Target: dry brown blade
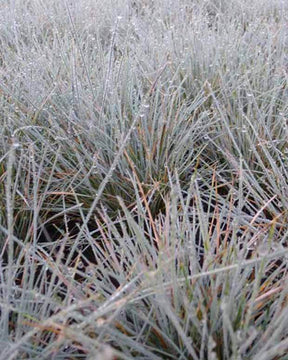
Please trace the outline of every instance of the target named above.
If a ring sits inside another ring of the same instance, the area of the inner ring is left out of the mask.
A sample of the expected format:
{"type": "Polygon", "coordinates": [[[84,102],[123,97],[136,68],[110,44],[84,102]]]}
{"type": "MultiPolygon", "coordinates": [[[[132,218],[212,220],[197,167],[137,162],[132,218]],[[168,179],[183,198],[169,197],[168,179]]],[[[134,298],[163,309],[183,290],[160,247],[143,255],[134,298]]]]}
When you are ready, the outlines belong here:
{"type": "Polygon", "coordinates": [[[48,195],[73,195],[74,197],[75,193],[74,192],[62,191],[53,191],[45,193],[48,195]]]}
{"type": "Polygon", "coordinates": [[[254,303],[256,303],[266,299],[283,290],[284,288],[283,286],[279,286],[275,288],[273,288],[269,290],[263,294],[257,297],[254,301],[254,303]]]}
{"type": "Polygon", "coordinates": [[[263,211],[277,196],[278,195],[275,195],[265,203],[259,210],[255,215],[252,220],[251,219],[250,225],[252,225],[263,211]]]}
{"type": "MultiPolygon", "coordinates": [[[[244,229],[244,232],[242,236],[245,236],[250,229],[251,226],[253,225],[257,227],[262,226],[267,226],[267,223],[261,224],[262,223],[255,224],[255,222],[259,216],[265,209],[277,196],[278,195],[274,195],[273,197],[266,202],[254,216],[250,222],[249,225],[244,225],[239,228],[244,229]]],[[[249,242],[247,245],[249,248],[255,241],[254,236],[249,242]]],[[[273,221],[273,220],[269,223],[271,224],[273,221]]]]}
{"type": "Polygon", "coordinates": [[[138,176],[135,170],[135,167],[130,158],[126,150],[124,150],[124,154],[127,160],[136,179],[141,195],[142,196],[145,207],[148,214],[150,223],[154,233],[156,242],[158,246],[158,248],[161,248],[161,241],[153,219],[147,199],[140,181],[138,176]]]}
{"type": "MultiPolygon", "coordinates": [[[[117,267],[118,272],[119,271],[122,271],[122,269],[118,259],[113,248],[108,240],[108,239],[103,229],[103,227],[99,220],[98,220],[95,215],[95,221],[102,236],[104,240],[105,244],[105,245],[109,251],[109,253],[117,267]]],[[[99,215],[103,218],[102,219],[108,227],[108,225],[109,223],[107,218],[106,217],[103,213],[99,211],[99,215]]],[[[96,247],[97,246],[97,242],[95,242],[96,247]]],[[[104,249],[102,248],[101,248],[102,250],[104,249]]]]}
{"type": "Polygon", "coordinates": [[[217,250],[217,255],[219,252],[220,244],[221,228],[219,216],[219,209],[217,201],[218,195],[217,187],[216,172],[214,171],[212,179],[212,186],[215,185],[216,199],[216,203],[212,218],[209,231],[209,236],[211,237],[213,232],[213,228],[216,227],[217,237],[216,242],[218,243],[216,244],[217,250]],[[216,226],[214,226],[214,221],[216,218],[216,226]]]}
{"type": "Polygon", "coordinates": [[[65,326],[56,323],[49,325],[42,325],[42,324],[30,321],[23,321],[22,324],[25,325],[35,328],[36,328],[42,331],[48,331],[58,335],[62,335],[64,330],[65,330],[65,326]]]}

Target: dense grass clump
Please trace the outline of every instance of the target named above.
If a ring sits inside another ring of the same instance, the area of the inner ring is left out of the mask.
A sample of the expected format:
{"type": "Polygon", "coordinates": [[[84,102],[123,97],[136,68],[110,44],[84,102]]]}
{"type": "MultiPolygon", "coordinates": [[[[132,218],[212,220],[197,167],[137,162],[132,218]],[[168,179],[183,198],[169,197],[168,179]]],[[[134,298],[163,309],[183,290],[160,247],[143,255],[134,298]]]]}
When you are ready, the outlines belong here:
{"type": "Polygon", "coordinates": [[[288,360],[288,119],[288,4],[280,0],[204,0],[112,1],[84,0],[74,1],[6,0],[0,6],[0,286],[0,359],[100,359],[263,360],[288,360]]]}

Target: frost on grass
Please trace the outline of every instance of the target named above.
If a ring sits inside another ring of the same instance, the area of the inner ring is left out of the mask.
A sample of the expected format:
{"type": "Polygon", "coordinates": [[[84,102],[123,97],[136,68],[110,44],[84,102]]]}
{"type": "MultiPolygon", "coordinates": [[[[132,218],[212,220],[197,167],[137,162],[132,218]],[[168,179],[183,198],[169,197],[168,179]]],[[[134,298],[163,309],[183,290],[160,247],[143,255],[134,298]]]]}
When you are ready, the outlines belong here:
{"type": "Polygon", "coordinates": [[[237,1],[219,0],[100,1],[10,0],[0,5],[0,254],[0,359],[194,359],[258,359],[273,360],[286,359],[288,350],[287,314],[287,239],[288,235],[287,84],[287,3],[280,0],[237,1]]]}

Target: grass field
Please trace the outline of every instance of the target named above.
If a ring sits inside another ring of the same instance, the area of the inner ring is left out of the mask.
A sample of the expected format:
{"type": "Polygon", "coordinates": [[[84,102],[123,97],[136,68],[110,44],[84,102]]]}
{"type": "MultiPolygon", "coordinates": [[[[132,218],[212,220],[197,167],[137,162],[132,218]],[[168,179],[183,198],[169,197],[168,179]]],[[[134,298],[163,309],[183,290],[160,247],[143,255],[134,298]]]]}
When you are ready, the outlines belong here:
{"type": "Polygon", "coordinates": [[[0,6],[0,360],[38,359],[139,360],[288,360],[288,2],[277,0],[62,0],[5,0],[0,6]]]}

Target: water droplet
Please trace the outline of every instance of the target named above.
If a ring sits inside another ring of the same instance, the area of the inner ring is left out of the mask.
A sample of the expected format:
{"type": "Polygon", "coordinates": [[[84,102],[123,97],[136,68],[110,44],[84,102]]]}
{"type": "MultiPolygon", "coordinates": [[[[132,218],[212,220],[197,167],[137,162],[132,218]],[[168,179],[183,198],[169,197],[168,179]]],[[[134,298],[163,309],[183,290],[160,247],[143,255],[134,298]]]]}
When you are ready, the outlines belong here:
{"type": "Polygon", "coordinates": [[[260,256],[264,256],[267,255],[269,251],[269,246],[268,248],[267,244],[263,243],[259,245],[257,251],[258,249],[258,253],[260,256]]]}

